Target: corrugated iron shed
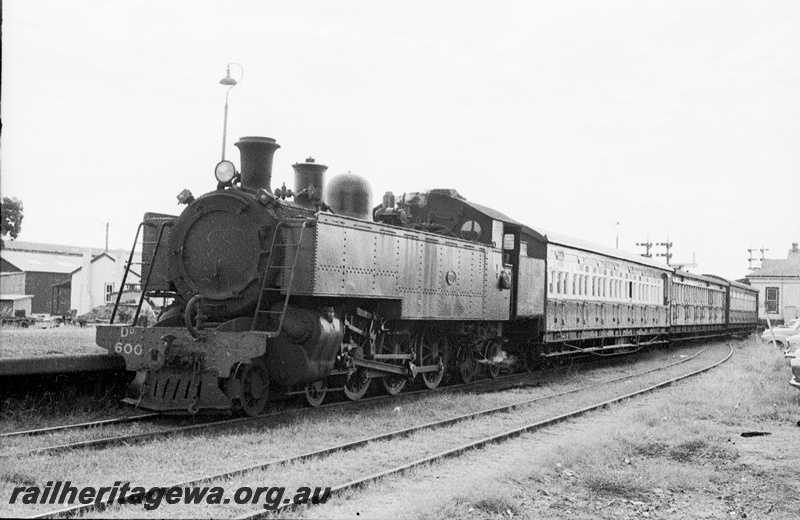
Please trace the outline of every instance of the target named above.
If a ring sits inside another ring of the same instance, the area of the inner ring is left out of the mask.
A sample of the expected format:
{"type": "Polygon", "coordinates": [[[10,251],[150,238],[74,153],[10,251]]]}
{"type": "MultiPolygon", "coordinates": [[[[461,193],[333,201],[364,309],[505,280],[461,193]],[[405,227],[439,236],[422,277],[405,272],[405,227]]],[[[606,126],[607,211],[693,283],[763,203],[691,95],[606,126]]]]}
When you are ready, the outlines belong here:
{"type": "Polygon", "coordinates": [[[60,273],[66,274],[70,273],[81,266],[82,257],[77,255],[69,255],[40,252],[9,250],[5,249],[0,254],[5,261],[24,272],[37,272],[60,273]]]}

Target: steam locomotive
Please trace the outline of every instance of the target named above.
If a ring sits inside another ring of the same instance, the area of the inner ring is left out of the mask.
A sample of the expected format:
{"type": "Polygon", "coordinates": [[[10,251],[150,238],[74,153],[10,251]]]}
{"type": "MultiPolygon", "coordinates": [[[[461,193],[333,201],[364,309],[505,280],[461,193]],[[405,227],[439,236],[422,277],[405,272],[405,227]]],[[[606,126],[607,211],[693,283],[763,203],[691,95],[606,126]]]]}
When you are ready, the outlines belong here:
{"type": "Polygon", "coordinates": [[[232,410],[258,416],[272,395],[303,394],[311,405],[320,405],[328,392],[341,392],[352,401],[362,398],[374,383],[390,394],[400,393],[408,382],[417,380],[432,390],[452,376],[468,382],[481,373],[493,377],[512,365],[523,367],[569,355],[620,353],[677,339],[751,333],[757,323],[757,290],[719,277],[693,275],[649,260],[533,228],[460,196],[454,189],[437,189],[395,197],[389,192],[375,208],[367,181],[352,174],[339,175],[324,187],[325,166],[311,159],[296,164],[294,189],[270,187],[273,156],[279,145],[269,137],[243,137],[236,143],[241,155],[241,172],[228,160],[216,165],[217,189],[196,198],[186,189],[177,197],[186,207],[179,216],[146,213],[134,244],[142,237],[142,301],[147,297],[166,297],[173,302],[151,327],[131,325],[98,326],[97,344],[124,357],[127,369],[136,372],[125,402],[158,411],[232,410]]]}

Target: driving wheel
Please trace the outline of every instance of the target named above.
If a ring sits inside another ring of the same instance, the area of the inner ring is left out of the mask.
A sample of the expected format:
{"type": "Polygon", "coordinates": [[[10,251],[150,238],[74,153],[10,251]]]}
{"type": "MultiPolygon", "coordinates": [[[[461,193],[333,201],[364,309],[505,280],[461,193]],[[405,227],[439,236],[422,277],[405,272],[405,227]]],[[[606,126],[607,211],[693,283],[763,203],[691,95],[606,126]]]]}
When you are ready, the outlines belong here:
{"type": "MultiPolygon", "coordinates": [[[[397,334],[389,334],[385,335],[381,351],[384,354],[405,354],[411,352],[410,339],[408,334],[402,333],[397,334]]],[[[407,382],[406,376],[395,374],[388,374],[381,379],[384,387],[384,388],[389,395],[397,395],[403,390],[407,382]]],[[[401,361],[394,361],[393,364],[403,365],[401,361]]]]}
{"type": "Polygon", "coordinates": [[[472,349],[465,346],[459,351],[458,364],[459,375],[464,383],[468,383],[472,381],[477,369],[477,363],[474,357],[472,349]]]}
{"type": "Polygon", "coordinates": [[[365,368],[357,368],[348,378],[343,389],[345,396],[352,401],[361,400],[367,392],[371,383],[371,379],[367,375],[365,368]]]}
{"type": "Polygon", "coordinates": [[[444,376],[445,357],[448,350],[448,341],[446,336],[442,335],[437,337],[425,332],[419,337],[418,354],[418,358],[421,366],[438,365],[438,370],[434,372],[425,372],[421,374],[425,386],[429,389],[434,389],[439,386],[444,376]]]}

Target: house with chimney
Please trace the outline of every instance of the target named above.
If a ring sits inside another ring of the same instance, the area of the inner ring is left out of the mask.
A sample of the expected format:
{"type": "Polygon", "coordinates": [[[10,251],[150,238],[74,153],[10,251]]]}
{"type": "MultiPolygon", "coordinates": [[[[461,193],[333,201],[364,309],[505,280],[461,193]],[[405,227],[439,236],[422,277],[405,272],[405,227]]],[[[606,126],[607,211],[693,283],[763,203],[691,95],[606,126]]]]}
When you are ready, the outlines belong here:
{"type": "Polygon", "coordinates": [[[760,267],[745,277],[749,284],[759,290],[759,321],[765,324],[768,320],[773,325],[787,322],[800,316],[800,250],[797,243],[793,243],[786,259],[763,259],[760,267]]]}

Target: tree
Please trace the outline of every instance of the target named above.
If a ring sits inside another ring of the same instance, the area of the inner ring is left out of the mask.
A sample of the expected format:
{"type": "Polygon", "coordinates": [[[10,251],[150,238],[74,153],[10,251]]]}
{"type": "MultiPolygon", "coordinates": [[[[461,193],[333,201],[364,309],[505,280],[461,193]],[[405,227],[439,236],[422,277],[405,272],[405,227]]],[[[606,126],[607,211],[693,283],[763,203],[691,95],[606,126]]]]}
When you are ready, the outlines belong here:
{"type": "Polygon", "coordinates": [[[0,244],[2,244],[2,239],[8,236],[15,240],[21,231],[21,226],[23,218],[23,205],[21,201],[14,197],[3,197],[1,207],[2,219],[0,233],[0,244]]]}

